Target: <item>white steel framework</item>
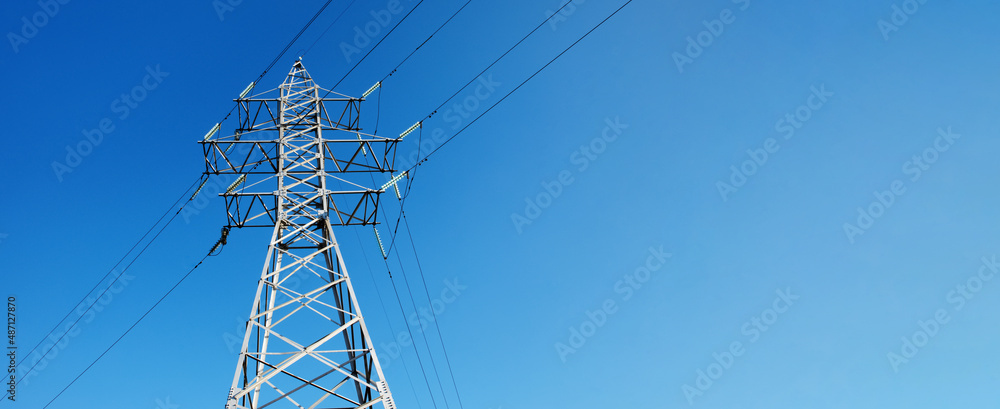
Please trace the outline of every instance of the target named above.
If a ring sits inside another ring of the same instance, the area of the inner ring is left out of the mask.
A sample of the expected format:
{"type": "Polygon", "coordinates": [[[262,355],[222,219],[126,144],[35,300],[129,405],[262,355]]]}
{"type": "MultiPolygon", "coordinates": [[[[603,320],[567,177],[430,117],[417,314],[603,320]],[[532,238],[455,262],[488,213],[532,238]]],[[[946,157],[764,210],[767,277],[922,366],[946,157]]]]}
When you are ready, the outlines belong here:
{"type": "Polygon", "coordinates": [[[239,98],[239,125],[233,135],[214,138],[215,127],[203,143],[208,173],[241,175],[224,194],[230,227],[268,226],[273,230],[226,406],[227,409],[306,408],[395,408],[333,230],[334,225],[373,224],[381,188],[358,182],[370,172],[391,173],[396,140],[362,133],[357,121],[361,99],[339,95],[327,99],[298,60],[279,89],[251,96],[245,91],[239,98]],[[344,107],[331,116],[330,106],[344,107]],[[262,97],[277,91],[277,98],[262,97]]]}

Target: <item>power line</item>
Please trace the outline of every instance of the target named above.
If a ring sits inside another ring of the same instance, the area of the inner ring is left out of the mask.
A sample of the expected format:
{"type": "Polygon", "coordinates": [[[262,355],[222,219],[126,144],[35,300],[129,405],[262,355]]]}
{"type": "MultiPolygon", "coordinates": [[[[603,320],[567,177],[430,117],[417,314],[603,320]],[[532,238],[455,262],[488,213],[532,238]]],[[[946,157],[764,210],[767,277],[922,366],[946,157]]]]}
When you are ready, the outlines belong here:
{"type": "Polygon", "coordinates": [[[485,115],[541,72],[550,65],[601,26],[625,7],[630,4],[633,0],[627,0],[625,3],[608,16],[582,36],[575,41],[526,79],[479,115],[458,131],[447,139],[416,163],[409,168],[407,172],[426,162],[431,155],[435,153],[485,115]]]}
{"type": "MultiPolygon", "coordinates": [[[[537,25],[537,26],[524,36],[516,43],[501,55],[498,57],[490,64],[477,74],[471,78],[468,82],[461,87],[456,90],[453,94],[446,99],[436,108],[422,120],[416,124],[420,125],[419,126],[421,132],[420,137],[422,139],[422,121],[431,118],[435,113],[436,115],[437,111],[445,105],[461,92],[463,90],[469,86],[471,84],[478,78],[492,67],[498,62],[502,59],[526,40],[529,37],[533,34],[550,20],[561,12],[563,8],[567,7],[567,6],[572,3],[568,1],[560,7],[553,13],[550,15],[544,20],[537,25]]],[[[467,6],[469,2],[467,2],[447,20],[426,40],[419,46],[416,48],[418,49],[424,45],[422,44],[424,44],[445,25],[449,22],[463,9],[467,6]]],[[[408,172],[412,171],[417,165],[424,161],[419,161],[408,169],[404,172],[408,172]]],[[[393,74],[398,68],[398,67],[402,65],[402,61],[392,72],[384,78],[387,78],[393,74]]],[[[381,91],[381,80],[380,82],[375,85],[378,86],[379,90],[379,97],[380,99],[381,91]]],[[[396,225],[394,229],[394,230],[398,230],[399,221],[400,221],[398,216],[397,218],[396,225]]],[[[405,57],[407,58],[403,60],[404,63],[411,55],[412,57],[413,52],[411,52],[409,56],[405,57]]],[[[419,153],[420,145],[418,141],[418,155],[419,153]]],[[[409,186],[412,182],[412,178],[411,181],[406,185],[409,186]]],[[[457,136],[457,132],[456,135],[453,135],[450,139],[455,137],[453,136],[457,136]]],[[[390,244],[390,252],[391,250],[392,244],[390,244]]],[[[561,55],[563,53],[560,53],[560,57],[561,55]]],[[[416,50],[415,48],[414,53],[416,50]]],[[[328,93],[326,94],[329,94],[329,90],[328,93]]],[[[460,129],[459,134],[461,131],[460,129]]],[[[579,42],[579,40],[576,41],[579,42]]],[[[494,106],[496,105],[495,103],[494,106]]],[[[482,116],[481,114],[480,117],[482,116]]],[[[466,128],[468,127],[467,125],[466,128]]],[[[465,129],[464,127],[463,130],[465,129]]],[[[435,151],[437,150],[436,148],[435,151]]]]}
{"type": "MultiPolygon", "coordinates": [[[[115,346],[133,329],[186,279],[211,255],[211,250],[175,284],[134,323],[79,374],[41,409],[45,409],[50,405],[89,370],[115,346]]],[[[216,248],[213,245],[213,250],[216,248]]]]}
{"type": "MultiPolygon", "coordinates": [[[[409,168],[406,172],[412,172],[415,174],[414,168],[427,160],[430,155],[434,153],[474,123],[480,118],[493,109],[497,105],[523,86],[529,81],[559,58],[594,31],[601,26],[608,20],[615,15],[626,6],[632,2],[629,0],[621,6],[594,27],[557,55],[551,60],[530,76],[524,81],[472,121],[452,136],[414,165],[409,168]]],[[[568,2],[558,10],[537,26],[520,40],[511,47],[504,53],[483,70],[446,100],[433,111],[427,118],[429,118],[448,102],[456,96],[460,92],[493,66],[500,60],[521,44],[560,11],[570,3],[568,2]]],[[[392,233],[392,240],[389,247],[390,253],[395,247],[395,240],[398,233],[399,219],[404,217],[404,223],[406,223],[407,230],[410,237],[414,252],[420,272],[426,295],[428,296],[428,300],[430,303],[429,293],[427,289],[426,282],[419,262],[419,258],[416,252],[415,245],[413,242],[412,234],[409,229],[408,222],[405,221],[405,213],[403,209],[405,205],[405,198],[409,195],[412,185],[414,177],[411,177],[407,184],[406,195],[401,199],[400,210],[400,216],[396,218],[398,219],[392,233]]],[[[461,402],[460,393],[457,387],[457,382],[455,379],[453,369],[450,364],[450,360],[448,356],[447,352],[439,326],[435,320],[435,326],[442,344],[442,350],[444,351],[447,365],[461,406],[461,402]]],[[[404,316],[404,322],[405,320],[405,312],[402,307],[398,292],[393,281],[393,288],[396,294],[397,300],[400,304],[400,309],[404,316]]],[[[426,338],[426,334],[424,334],[424,340],[428,347],[428,351],[430,354],[430,346],[426,338]]],[[[400,268],[403,269],[402,262],[397,252],[397,258],[400,264],[400,268]]],[[[387,261],[387,256],[383,256],[388,271],[389,268],[387,261]]],[[[412,339],[412,331],[410,331],[408,323],[407,324],[407,329],[412,339]]],[[[433,354],[431,354],[431,362],[434,366],[433,358],[433,354]]],[[[415,345],[415,351],[417,351],[418,361],[420,361],[418,352],[415,345]]],[[[421,368],[424,373],[426,372],[421,362],[421,368]]],[[[420,126],[421,131],[420,138],[422,138],[422,126],[420,126]]],[[[412,292],[410,292],[412,303],[413,299],[412,292]]],[[[405,281],[405,271],[402,271],[405,281]]],[[[450,17],[445,23],[445,24],[452,19],[450,17]]],[[[408,281],[406,281],[408,289],[409,288],[408,281]]],[[[447,400],[445,396],[445,402],[447,406],[447,400]]],[[[438,378],[439,384],[440,386],[440,378],[438,378]]],[[[391,278],[391,270],[390,272],[390,280],[391,278]]],[[[416,308],[415,303],[413,308],[416,308]]]]}
{"type": "Polygon", "coordinates": [[[420,0],[415,6],[394,25],[392,29],[375,44],[340,80],[333,86],[330,89],[324,96],[324,98],[343,81],[348,77],[351,72],[352,72],[387,38],[391,35],[394,30],[422,4],[425,0],[420,0]]]}
{"type": "MultiPolygon", "coordinates": [[[[160,229],[152,238],[129,263],[123,270],[121,274],[117,275],[101,293],[97,298],[99,299],[105,295],[124,274],[145,252],[167,227],[171,224],[190,201],[189,198],[160,229]]],[[[87,298],[114,270],[135,248],[159,223],[173,208],[187,193],[195,185],[193,184],[184,191],[180,197],[154,225],[150,227],[140,240],[132,247],[112,269],[109,273],[104,276],[84,297],[78,305],[86,300],[87,298]]],[[[25,357],[22,362],[46,339],[50,336],[55,329],[76,309],[74,308],[61,319],[57,325],[45,335],[42,339],[25,357]]],[[[66,330],[42,355],[43,358],[65,338],[71,331],[66,330]]],[[[96,302],[88,306],[88,307],[73,323],[69,328],[75,327],[79,322],[96,304],[96,302]]],[[[24,377],[20,380],[14,385],[20,384],[34,369],[42,360],[40,359],[27,370],[24,377]]],[[[5,398],[9,393],[7,391],[1,399],[5,398]]],[[[199,182],[196,179],[195,183],[199,182]]]]}
{"type": "MultiPolygon", "coordinates": [[[[405,171],[415,173],[414,169],[422,163],[427,161],[430,155],[436,152],[442,147],[460,134],[466,129],[508,97],[515,92],[563,55],[601,26],[632,2],[632,0],[627,0],[626,2],[578,39],[571,44],[516,87],[461,129],[436,148],[429,153],[422,159],[405,171]]],[[[430,298],[422,268],[419,262],[419,257],[417,253],[411,231],[405,218],[405,210],[404,212],[405,199],[408,195],[413,182],[413,177],[407,182],[406,194],[401,201],[400,208],[400,217],[403,218],[413,249],[418,268],[425,291],[430,303],[430,298]]],[[[454,374],[440,328],[436,320],[434,322],[445,355],[446,361],[459,401],[460,406],[462,405],[460,394],[454,374]]],[[[466,87],[480,75],[491,67],[502,58],[524,41],[529,36],[539,28],[537,27],[506,52],[502,55],[468,83],[459,90],[459,92],[466,87]]],[[[397,218],[396,228],[393,232],[393,244],[390,244],[390,252],[394,247],[395,236],[398,230],[399,218],[397,218]]],[[[439,109],[458,93],[457,91],[437,109],[439,109]]],[[[397,299],[399,299],[398,290],[396,293],[397,299]]],[[[393,287],[395,292],[395,285],[393,281],[393,287]]],[[[411,302],[413,299],[412,292],[411,294],[411,302]]],[[[400,267],[403,268],[400,259],[400,267]]],[[[402,306],[400,301],[400,307],[402,312],[402,306]]],[[[427,343],[426,336],[424,336],[426,344],[427,343]]],[[[434,309],[432,303],[430,308],[434,309]]],[[[428,342],[428,353],[430,351],[428,342]]],[[[539,27],[545,23],[544,21],[539,27]]],[[[397,252],[397,260],[399,256],[397,252]]],[[[405,271],[404,273],[404,281],[405,279],[405,271]]],[[[433,355],[430,357],[433,359],[433,355]]]]}
{"type": "MultiPolygon", "coordinates": [[[[165,212],[147,230],[118,261],[84,296],[83,298],[74,305],[77,306],[86,301],[87,297],[97,289],[117,268],[156,227],[184,197],[191,188],[200,180],[200,178],[187,188],[165,212]]],[[[73,308],[62,318],[61,318],[53,328],[47,332],[46,337],[54,331],[71,315],[75,308],[73,308]]],[[[26,355],[18,364],[19,365],[44,342],[44,336],[26,355]]],[[[43,356],[47,355],[51,348],[41,355],[43,356]]],[[[117,281],[117,278],[109,284],[112,285],[117,281]]],[[[104,293],[97,297],[100,298],[104,293]]]]}
{"type": "MultiPolygon", "coordinates": [[[[463,10],[470,4],[472,0],[468,0],[456,11],[429,36],[419,45],[413,50],[392,70],[379,82],[383,81],[394,74],[400,67],[442,29],[449,23],[463,10]]],[[[354,71],[368,55],[376,49],[414,10],[420,6],[423,0],[421,0],[381,39],[332,87],[324,96],[326,96],[354,71]]],[[[305,52],[307,54],[320,39],[325,36],[330,27],[328,27],[314,42],[305,52]]],[[[341,15],[354,4],[354,0],[341,13],[341,15]]],[[[334,23],[341,17],[338,16],[334,23]]]]}
{"type": "MultiPolygon", "coordinates": [[[[427,119],[431,118],[439,110],[461,92],[492,67],[512,51],[520,45],[529,37],[533,34],[550,20],[557,15],[564,8],[568,6],[572,2],[566,2],[562,6],[540,23],[533,29],[528,33],[501,55],[498,57],[490,64],[477,74],[471,78],[468,82],[458,89],[450,96],[446,99],[436,108],[422,120],[418,123],[421,132],[420,137],[422,140],[422,122],[427,119]]],[[[480,115],[454,135],[452,136],[441,145],[435,149],[430,153],[436,152],[442,146],[452,139],[477,120],[488,112],[494,107],[505,99],[511,94],[509,92],[508,94],[480,115]]],[[[415,172],[414,169],[423,162],[426,161],[426,157],[422,160],[418,161],[403,173],[415,172]]],[[[395,225],[394,232],[398,230],[400,219],[402,217],[402,213],[398,217],[395,225]]],[[[591,33],[589,32],[572,44],[569,48],[570,48],[585,37],[591,33]]],[[[412,177],[407,184],[407,190],[409,190],[409,187],[412,183],[412,177]]],[[[393,237],[393,240],[390,244],[390,252],[394,243],[395,237],[393,237]]],[[[563,52],[556,56],[556,59],[567,51],[565,49],[563,52]]],[[[453,18],[457,13],[453,14],[445,24],[453,18]]],[[[381,94],[381,82],[379,82],[379,91],[381,94]]],[[[525,85],[523,83],[513,90],[516,91],[521,85],[525,85]]],[[[419,155],[420,144],[418,141],[418,153],[419,155]]],[[[537,74],[537,72],[529,78],[529,80],[537,74]]],[[[611,15],[612,16],[617,13],[617,10],[611,15]]],[[[632,1],[630,0],[625,4],[626,5],[632,1]]],[[[603,22],[603,21],[597,26],[599,27],[603,22]]],[[[547,63],[546,66],[541,69],[543,69],[549,65],[547,63]]],[[[465,5],[461,6],[464,10],[465,5]]],[[[405,204],[405,196],[403,202],[405,204]]],[[[595,27],[591,32],[597,28],[595,27]]],[[[551,64],[552,60],[548,63],[551,64]]],[[[402,209],[402,203],[401,205],[401,211],[402,209]]],[[[608,19],[606,17],[605,21],[608,19]]],[[[429,156],[430,154],[426,155],[429,156]]]]}
{"type": "MultiPolygon", "coordinates": [[[[391,270],[388,264],[387,258],[387,254],[383,254],[383,261],[385,262],[388,275],[393,287],[394,292],[410,339],[414,340],[413,345],[416,356],[420,365],[421,371],[425,378],[425,383],[434,406],[437,407],[436,402],[433,396],[433,392],[426,375],[426,368],[424,367],[420,358],[420,352],[417,346],[408,322],[406,319],[406,314],[400,297],[391,274],[391,270]]],[[[432,368],[439,385],[446,408],[450,407],[447,401],[447,395],[444,391],[442,382],[438,371],[436,365],[426,334],[421,326],[420,331],[426,345],[432,368]]],[[[419,315],[415,302],[415,298],[407,280],[404,266],[398,252],[396,252],[397,258],[400,268],[401,274],[403,274],[405,284],[411,300],[411,304],[414,308],[414,312],[419,315]]],[[[446,355],[446,360],[449,366],[449,372],[453,378],[452,379],[456,389],[456,393],[459,397],[459,401],[460,409],[462,406],[460,396],[458,392],[457,385],[454,378],[454,374],[450,366],[450,361],[448,361],[446,355]]],[[[412,181],[412,177],[407,185],[406,193],[401,199],[404,203],[410,192],[409,188],[412,181]]],[[[391,253],[394,246],[396,236],[395,231],[392,234],[392,240],[388,252],[391,253]]],[[[385,219],[385,213],[379,201],[378,209],[385,219]]],[[[374,186],[377,185],[372,174],[368,173],[374,186]]],[[[428,302],[431,306],[431,310],[433,313],[433,307],[430,303],[430,299],[428,295],[428,302]]],[[[366,155],[365,159],[366,163],[370,164],[366,155]]],[[[422,140],[422,128],[420,131],[420,137],[422,140]]],[[[425,282],[425,294],[428,294],[426,287],[425,282]]],[[[378,110],[378,115],[380,115],[380,104],[378,110]]],[[[437,325],[436,318],[433,322],[437,325]]],[[[396,227],[398,230],[398,218],[396,227]]],[[[362,244],[362,250],[364,253],[364,248],[362,244]]],[[[440,338],[440,330],[438,332],[440,338]]],[[[404,367],[405,370],[405,362],[404,367]]]]}
{"type": "MultiPolygon", "coordinates": [[[[409,177],[402,197],[400,201],[400,209],[402,209],[410,192],[410,189],[415,178],[416,170],[408,174],[409,177]]],[[[397,236],[398,229],[401,215],[398,216],[392,232],[389,248],[386,257],[390,253],[395,246],[395,240],[397,236]]],[[[420,126],[418,140],[418,150],[422,139],[422,126],[420,126]]],[[[388,226],[387,220],[385,225],[388,226]]]]}
{"type": "MultiPolygon", "coordinates": [[[[417,346],[416,340],[409,325],[409,322],[406,318],[406,313],[391,273],[391,269],[388,263],[386,254],[383,254],[383,260],[385,264],[387,273],[389,277],[400,311],[410,339],[414,341],[413,346],[415,354],[427,387],[428,393],[432,401],[432,405],[437,408],[436,400],[434,398],[432,389],[424,366],[420,357],[420,352],[417,346]]],[[[440,378],[433,360],[433,354],[431,354],[429,343],[427,343],[426,336],[424,333],[425,344],[428,346],[428,351],[435,376],[438,380],[439,387],[441,387],[443,398],[445,398],[445,405],[448,407],[446,396],[443,390],[443,385],[440,380],[440,378]]],[[[377,209],[383,214],[383,218],[386,218],[380,202],[377,209]]],[[[405,280],[405,271],[401,261],[400,262],[400,268],[405,280]]],[[[373,185],[377,185],[374,179],[374,176],[369,173],[373,185]]],[[[412,301],[412,294],[407,283],[408,291],[411,296],[411,303],[412,301]]],[[[366,155],[365,160],[366,164],[370,164],[366,155]]],[[[362,244],[361,248],[364,255],[364,248],[362,244]]],[[[413,312],[417,313],[415,303],[414,305],[415,311],[413,312]]],[[[387,312],[383,303],[383,309],[387,312]]],[[[392,249],[392,246],[390,246],[389,253],[392,249]]],[[[406,368],[404,360],[404,369],[406,368]]],[[[393,236],[393,244],[395,240],[393,236]]],[[[380,299],[381,302],[381,295],[379,295],[380,299]]],[[[411,381],[411,388],[413,388],[411,381]]],[[[403,199],[405,201],[405,195],[403,199]]],[[[388,314],[386,318],[388,319],[388,314]]]]}
{"type": "MultiPolygon", "coordinates": [[[[459,403],[459,408],[464,408],[455,376],[450,361],[440,328],[436,318],[432,321],[435,326],[441,345],[445,355],[446,363],[459,403]]],[[[428,304],[432,312],[435,311],[430,297],[428,287],[419,260],[412,234],[407,223],[407,231],[417,264],[426,297],[427,296],[428,304]]],[[[405,220],[405,214],[403,211],[406,199],[411,191],[413,181],[415,180],[416,170],[411,175],[402,198],[400,206],[400,216],[405,220]]],[[[415,299],[406,278],[405,268],[397,250],[396,254],[405,283],[415,310],[416,310],[415,299]]],[[[392,238],[388,252],[391,252],[396,247],[395,240],[398,235],[399,219],[398,216],[395,229],[390,234],[392,238]]],[[[433,354],[431,353],[430,346],[425,333],[421,331],[429,352],[433,364],[433,354]]],[[[442,394],[446,396],[443,390],[443,385],[438,376],[438,381],[442,388],[442,394]]],[[[415,350],[419,353],[416,348],[414,343],[415,350]]],[[[435,365],[435,375],[437,370],[435,365]]]]}
{"type": "Polygon", "coordinates": [[[346,12],[348,10],[352,7],[356,0],[352,0],[331,23],[304,52],[303,56],[307,55],[311,50],[326,34],[340,19],[346,12]]]}
{"type": "Polygon", "coordinates": [[[415,53],[428,42],[435,35],[456,16],[470,4],[472,0],[468,0],[455,12],[440,26],[429,36],[419,45],[413,50],[392,70],[379,82],[386,80],[389,77],[393,75],[398,69],[404,63],[415,53]]]}
{"type": "MultiPolygon", "coordinates": [[[[430,344],[427,338],[426,332],[421,324],[420,333],[424,341],[430,356],[430,362],[439,386],[446,408],[450,407],[448,403],[447,396],[443,388],[443,383],[440,378],[431,348],[430,344]]],[[[412,306],[413,306],[415,314],[417,314],[419,323],[419,314],[414,296],[405,271],[399,252],[397,250],[396,254],[397,262],[399,263],[403,280],[409,294],[412,306]]],[[[433,307],[430,312],[433,314],[433,307]]],[[[436,316],[433,321],[436,323],[436,316]]]]}
{"type": "MultiPolygon", "coordinates": [[[[301,36],[322,13],[332,2],[334,0],[328,0],[313,16],[292,39],[286,45],[263,71],[252,84],[258,83],[269,71],[280,60],[301,36]]],[[[238,103],[233,106],[220,123],[225,122],[231,115],[239,105],[238,103]]]]}
{"type": "MultiPolygon", "coordinates": [[[[378,288],[372,268],[359,233],[354,228],[355,235],[360,247],[368,269],[369,275],[383,311],[383,315],[385,318],[391,334],[395,335],[396,332],[391,323],[388,313],[388,309],[378,288]]],[[[403,367],[412,390],[416,393],[416,388],[413,382],[412,377],[408,369],[404,356],[400,354],[400,359],[403,364],[403,367]]],[[[417,401],[418,408],[421,408],[420,403],[418,398],[417,401]]],[[[431,393],[429,388],[428,391],[431,393]]]]}
{"type": "MultiPolygon", "coordinates": [[[[407,332],[411,339],[415,341],[416,340],[413,336],[412,332],[409,327],[409,323],[406,319],[406,314],[391,274],[391,270],[389,267],[386,254],[383,254],[383,261],[385,262],[390,281],[391,281],[396,298],[405,324],[406,324],[407,332]]],[[[421,329],[421,333],[427,346],[428,353],[430,357],[431,364],[445,403],[445,406],[448,407],[447,396],[443,389],[443,384],[440,379],[440,376],[435,364],[433,354],[430,348],[430,345],[422,328],[421,329]]],[[[415,342],[413,342],[414,351],[420,365],[421,371],[425,378],[425,385],[426,385],[433,404],[436,408],[436,402],[433,396],[433,392],[426,375],[426,370],[420,358],[420,352],[415,342]]],[[[410,295],[411,299],[411,304],[413,305],[415,313],[419,314],[416,310],[416,306],[413,295],[405,276],[405,269],[402,262],[397,253],[397,259],[400,266],[401,272],[404,276],[404,282],[407,287],[407,291],[410,295]]],[[[395,242],[395,231],[392,235],[392,244],[390,244],[389,253],[391,253],[395,242]]],[[[380,202],[378,206],[379,211],[383,214],[383,218],[385,218],[385,214],[383,210],[380,202]]],[[[374,179],[374,176],[369,173],[373,185],[377,185],[374,179]]],[[[408,187],[405,194],[402,199],[404,202],[409,193],[408,187]]],[[[366,155],[365,160],[367,164],[370,164],[366,155]]],[[[449,371],[453,376],[453,372],[449,365],[449,371]]],[[[363,245],[361,246],[363,254],[365,253],[363,245]]],[[[404,369],[406,369],[405,362],[404,360],[404,369]]],[[[381,295],[379,295],[380,301],[381,303],[381,295]]],[[[383,309],[385,310],[384,302],[383,304],[383,309]]],[[[455,381],[453,377],[453,384],[455,384],[455,381]]],[[[407,371],[407,375],[409,378],[408,369],[407,371]]],[[[398,219],[396,227],[398,228],[398,219]]],[[[380,106],[378,109],[380,114],[380,106]]],[[[421,131],[421,139],[422,137],[422,129],[421,131]]],[[[411,389],[413,387],[411,381],[411,389]]],[[[429,297],[427,302],[430,302],[429,297]]],[[[455,393],[458,393],[457,388],[455,393]]],[[[391,329],[391,323],[390,325],[390,331],[391,329]]],[[[366,258],[367,263],[367,255],[366,258]]]]}
{"type": "MultiPolygon", "coordinates": [[[[391,333],[395,334],[395,330],[392,325],[385,302],[378,288],[371,265],[368,259],[367,253],[361,240],[360,235],[355,228],[354,231],[364,258],[377,296],[381,305],[388,326],[391,333]]],[[[426,371],[418,355],[417,359],[424,377],[428,392],[432,400],[432,404],[436,407],[436,403],[433,398],[433,392],[429,384],[426,380],[426,371]]],[[[413,383],[412,378],[408,369],[404,356],[400,353],[400,358],[403,364],[403,367],[412,390],[416,393],[416,388],[413,383]]],[[[403,317],[404,323],[406,323],[406,316],[400,303],[400,310],[403,317]]],[[[408,325],[407,326],[407,332],[412,340],[414,339],[408,325]]],[[[391,271],[388,270],[388,263],[386,265],[390,280],[392,280],[391,271]]],[[[413,344],[415,353],[420,354],[416,347],[415,341],[413,344]]],[[[338,185],[342,185],[343,181],[337,180],[338,185]]],[[[369,174],[374,185],[374,177],[369,174]]],[[[399,301],[398,292],[396,292],[397,301],[399,301]]],[[[370,163],[366,156],[365,163],[370,163]]],[[[419,399],[417,399],[418,408],[420,406],[419,399]]]]}
{"type": "MultiPolygon", "coordinates": [[[[404,222],[410,241],[420,276],[428,301],[429,305],[433,312],[433,305],[430,296],[425,278],[419,259],[410,227],[408,226],[408,222],[401,206],[400,211],[403,217],[404,222]]],[[[450,361],[440,328],[436,319],[434,321],[436,330],[438,334],[441,345],[445,355],[446,363],[453,382],[453,386],[456,392],[458,399],[460,408],[464,408],[457,383],[450,361]]]]}
{"type": "Polygon", "coordinates": [[[558,9],[527,34],[500,56],[496,59],[468,82],[460,88],[423,119],[425,120],[431,118],[434,114],[461,92],[508,54],[521,44],[528,38],[555,16],[564,8],[573,2],[571,1],[566,1],[566,3],[558,9]]]}
{"type": "Polygon", "coordinates": [[[272,61],[264,71],[260,75],[255,82],[256,82],[263,78],[266,74],[284,55],[294,44],[301,36],[332,2],[334,0],[327,0],[324,4],[302,28],[272,61]]]}
{"type": "MultiPolygon", "coordinates": [[[[383,258],[397,301],[397,303],[403,316],[405,325],[408,333],[411,339],[414,339],[408,321],[406,320],[406,316],[395,282],[392,278],[391,271],[387,259],[383,258]]],[[[416,348],[416,344],[414,341],[414,348],[417,352],[416,355],[421,371],[424,375],[425,384],[426,384],[429,391],[431,389],[428,378],[426,375],[426,370],[420,358],[420,355],[416,348]]],[[[436,401],[433,396],[433,393],[430,393],[432,404],[437,409],[436,401]]]]}
{"type": "MultiPolygon", "coordinates": [[[[459,407],[464,408],[461,399],[460,394],[441,333],[436,317],[432,321],[437,329],[438,336],[445,354],[446,364],[459,401],[459,407]]],[[[443,386],[434,359],[433,353],[429,342],[423,328],[421,328],[421,334],[430,356],[431,363],[446,405],[448,408],[447,395],[444,391],[443,386]]],[[[407,288],[415,313],[419,314],[417,308],[411,287],[406,276],[405,268],[398,251],[396,251],[396,255],[404,281],[404,283],[407,288]]],[[[400,210],[402,216],[402,210],[406,200],[411,191],[412,184],[415,179],[416,172],[414,171],[411,175],[406,187],[405,192],[401,199],[400,210]]],[[[419,264],[419,259],[417,256],[417,263],[420,270],[421,279],[432,315],[434,310],[422,269],[419,264]]],[[[396,226],[391,234],[391,240],[388,251],[390,254],[396,247],[395,242],[398,235],[399,218],[397,218],[396,226]]],[[[410,235],[411,245],[416,257],[416,250],[413,242],[412,235],[410,235]]],[[[415,353],[420,354],[415,342],[414,347],[415,353]]],[[[422,141],[422,127],[419,136],[422,141]]],[[[382,210],[383,219],[386,213],[382,210]]],[[[382,257],[387,260],[388,254],[382,257]]],[[[396,297],[399,298],[397,291],[396,297]]],[[[414,338],[410,333],[411,339],[414,338]]]]}
{"type": "Polygon", "coordinates": [[[381,83],[397,72],[400,67],[421,48],[435,35],[449,23],[463,10],[470,4],[472,0],[468,0],[443,23],[429,36],[419,45],[413,50],[387,74],[378,83],[378,88],[377,116],[374,134],[377,134],[380,115],[381,87],[381,83]]]}

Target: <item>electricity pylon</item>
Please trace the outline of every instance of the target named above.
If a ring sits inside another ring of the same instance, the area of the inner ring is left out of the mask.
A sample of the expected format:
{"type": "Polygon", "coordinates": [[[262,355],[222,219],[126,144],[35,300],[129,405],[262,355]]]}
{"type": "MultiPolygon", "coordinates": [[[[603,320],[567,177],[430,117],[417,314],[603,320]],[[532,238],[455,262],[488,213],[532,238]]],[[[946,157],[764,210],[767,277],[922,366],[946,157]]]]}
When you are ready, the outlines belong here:
{"type": "Polygon", "coordinates": [[[332,226],[375,224],[379,196],[386,188],[371,187],[371,172],[392,174],[396,140],[363,133],[359,125],[360,105],[363,99],[330,92],[316,85],[299,60],[279,88],[248,97],[255,84],[251,84],[238,98],[239,123],[232,135],[215,137],[221,126],[217,124],[202,141],[207,173],[239,175],[224,193],[228,217],[227,227],[271,227],[273,231],[226,405],[226,409],[263,409],[269,407],[310,408],[375,408],[395,409],[393,400],[363,318],[332,226]]]}

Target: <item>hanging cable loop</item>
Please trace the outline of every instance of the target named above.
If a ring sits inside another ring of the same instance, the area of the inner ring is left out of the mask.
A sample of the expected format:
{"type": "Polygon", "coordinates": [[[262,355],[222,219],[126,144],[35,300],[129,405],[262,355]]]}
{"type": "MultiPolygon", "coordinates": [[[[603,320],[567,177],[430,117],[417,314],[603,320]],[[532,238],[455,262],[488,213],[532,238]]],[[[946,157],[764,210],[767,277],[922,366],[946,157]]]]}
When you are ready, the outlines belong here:
{"type": "Polygon", "coordinates": [[[221,236],[219,240],[215,243],[209,252],[209,256],[216,256],[221,253],[222,248],[227,244],[227,240],[230,229],[228,226],[222,228],[221,232],[221,236]],[[218,252],[215,251],[218,250],[218,252]]]}

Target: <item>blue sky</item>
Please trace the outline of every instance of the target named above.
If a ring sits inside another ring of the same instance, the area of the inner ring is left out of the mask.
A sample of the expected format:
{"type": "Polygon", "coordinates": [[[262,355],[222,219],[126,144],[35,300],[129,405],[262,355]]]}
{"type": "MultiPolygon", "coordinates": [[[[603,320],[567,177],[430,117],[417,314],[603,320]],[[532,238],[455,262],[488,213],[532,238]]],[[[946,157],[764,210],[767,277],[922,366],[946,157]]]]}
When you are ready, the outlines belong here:
{"type": "MultiPolygon", "coordinates": [[[[987,407],[997,400],[1000,281],[992,280],[992,259],[1000,250],[994,227],[1000,196],[996,194],[1000,57],[988,46],[999,41],[995,2],[934,0],[780,4],[755,0],[692,2],[636,0],[420,166],[405,208],[432,299],[454,282],[465,289],[438,317],[464,408],[623,407],[780,408],[987,407]]],[[[24,354],[72,308],[204,169],[199,140],[324,2],[312,0],[291,4],[245,1],[219,13],[210,0],[174,2],[5,2],[0,22],[7,41],[0,49],[8,143],[0,163],[5,194],[0,204],[0,245],[4,296],[17,296],[18,346],[24,354]],[[67,172],[52,168],[102,127],[103,139],[67,172]],[[129,106],[121,94],[142,95],[129,106]]],[[[222,255],[211,258],[49,408],[223,407],[238,353],[228,344],[251,305],[269,231],[236,229],[222,255]]],[[[383,84],[380,105],[372,98],[362,106],[363,125],[396,135],[426,115],[562,4],[558,1],[473,2],[383,84]]],[[[53,357],[1,407],[38,408],[46,404],[174,284],[213,244],[225,219],[221,199],[214,198],[172,223],[132,267],[101,310],[85,316],[53,357]]],[[[469,88],[423,125],[425,138],[438,128],[451,136],[623,3],[588,0],[546,26],[487,72],[497,89],[471,104],[471,117],[457,115],[452,104],[476,96],[469,88]]],[[[347,2],[335,1],[261,82],[275,88],[299,55],[318,83],[329,88],[352,67],[341,50],[389,1],[359,0],[321,36],[347,2]]],[[[369,228],[342,228],[338,233],[375,343],[387,350],[404,323],[369,228]]],[[[357,97],[384,76],[464,2],[445,0],[422,4],[336,90],[357,97]]],[[[434,407],[411,347],[397,360],[380,350],[399,408],[434,407]]],[[[400,252],[416,304],[426,305],[408,238],[400,236],[400,252]]],[[[449,407],[459,407],[433,331],[430,355],[420,339],[421,358],[437,361],[449,407]]],[[[427,374],[438,407],[446,407],[435,375],[427,374]]],[[[416,150],[413,134],[400,144],[401,157],[416,150]]],[[[399,207],[390,194],[387,215],[394,221],[399,207]]],[[[418,2],[401,0],[406,11],[418,2]]]]}

